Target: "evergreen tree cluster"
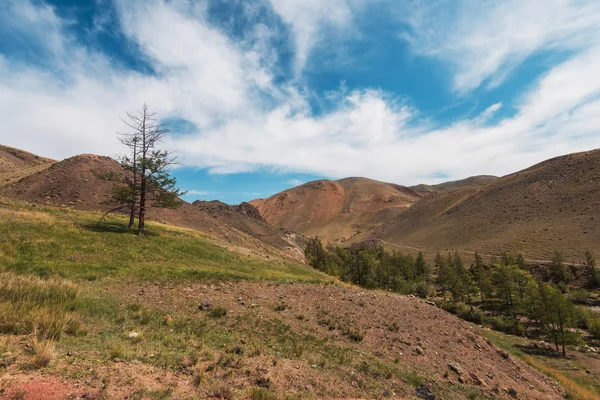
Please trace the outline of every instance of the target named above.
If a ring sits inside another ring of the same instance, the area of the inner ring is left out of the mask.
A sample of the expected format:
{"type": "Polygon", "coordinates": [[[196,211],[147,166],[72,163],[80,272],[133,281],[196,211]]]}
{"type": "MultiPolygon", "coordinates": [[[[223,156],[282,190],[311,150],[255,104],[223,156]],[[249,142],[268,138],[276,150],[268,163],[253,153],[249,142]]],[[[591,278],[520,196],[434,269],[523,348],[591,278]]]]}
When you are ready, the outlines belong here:
{"type": "Polygon", "coordinates": [[[431,283],[431,275],[428,266],[420,252],[416,258],[406,255],[399,252],[389,253],[385,251],[381,247],[373,248],[364,247],[348,248],[342,248],[338,246],[329,246],[326,250],[318,238],[311,238],[308,242],[305,252],[305,256],[312,267],[346,281],[366,288],[390,290],[401,293],[411,293],[417,290],[425,290],[431,283]]]}
{"type": "MultiPolygon", "coordinates": [[[[534,277],[529,271],[529,267],[522,255],[514,256],[506,253],[501,256],[498,263],[495,259],[487,264],[477,252],[468,267],[457,251],[444,256],[437,252],[431,269],[420,252],[416,258],[399,252],[387,253],[382,247],[370,248],[366,247],[342,248],[338,246],[324,247],[318,238],[311,238],[306,248],[305,255],[311,266],[331,275],[366,288],[390,290],[401,293],[414,293],[425,298],[436,291],[443,300],[440,304],[446,309],[466,319],[479,324],[487,324],[506,333],[524,334],[526,325],[552,340],[557,351],[565,355],[565,346],[574,340],[569,328],[581,323],[582,313],[564,293],[572,277],[559,252],[555,253],[552,262],[543,276],[534,277]]],[[[600,287],[599,277],[592,254],[586,252],[586,264],[589,288],[600,287]]]]}

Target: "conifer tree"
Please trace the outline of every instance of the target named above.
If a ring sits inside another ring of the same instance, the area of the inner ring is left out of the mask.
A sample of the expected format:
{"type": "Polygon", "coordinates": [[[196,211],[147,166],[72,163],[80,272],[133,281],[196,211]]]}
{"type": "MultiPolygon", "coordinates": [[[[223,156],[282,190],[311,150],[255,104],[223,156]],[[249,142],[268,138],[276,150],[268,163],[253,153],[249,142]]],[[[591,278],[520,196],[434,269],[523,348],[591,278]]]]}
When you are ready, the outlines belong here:
{"type": "Polygon", "coordinates": [[[138,235],[143,236],[145,228],[145,218],[148,209],[152,207],[176,208],[183,203],[178,197],[185,193],[176,188],[176,179],[170,175],[170,168],[175,162],[175,158],[167,151],[162,150],[157,147],[168,131],[157,121],[156,113],[150,111],[148,105],[144,104],[141,110],[136,114],[127,113],[127,119],[123,119],[124,124],[131,128],[131,132],[119,134],[121,143],[128,147],[129,153],[121,157],[119,161],[126,172],[113,191],[112,202],[118,206],[113,211],[127,209],[129,216],[129,227],[133,227],[136,215],[138,219],[138,235]]]}

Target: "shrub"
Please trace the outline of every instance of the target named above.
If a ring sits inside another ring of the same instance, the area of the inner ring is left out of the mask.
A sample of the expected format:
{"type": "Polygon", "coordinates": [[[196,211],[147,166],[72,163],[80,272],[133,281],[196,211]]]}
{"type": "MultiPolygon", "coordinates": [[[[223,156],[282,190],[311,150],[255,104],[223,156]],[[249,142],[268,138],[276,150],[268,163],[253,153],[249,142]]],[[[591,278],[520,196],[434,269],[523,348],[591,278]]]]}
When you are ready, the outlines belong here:
{"type": "Polygon", "coordinates": [[[578,289],[569,293],[569,298],[573,303],[580,304],[585,304],[589,294],[588,293],[585,289],[578,289]]]}
{"type": "Polygon", "coordinates": [[[522,336],[525,331],[523,327],[519,322],[515,322],[514,320],[505,318],[500,316],[496,316],[488,319],[488,321],[493,329],[504,333],[517,335],[522,336]]]}
{"type": "Polygon", "coordinates": [[[209,312],[209,316],[212,318],[221,318],[226,316],[227,314],[227,309],[223,307],[215,307],[209,312]]]}
{"type": "Polygon", "coordinates": [[[364,339],[364,335],[360,331],[352,329],[349,329],[344,332],[344,333],[349,339],[355,342],[360,342],[364,339]]]}
{"type": "Polygon", "coordinates": [[[600,340],[600,318],[597,317],[593,319],[588,319],[588,329],[593,338],[600,340]]]}
{"type": "Polygon", "coordinates": [[[414,289],[415,294],[420,297],[425,298],[430,297],[431,295],[435,293],[435,289],[433,285],[430,284],[425,281],[420,281],[415,284],[414,289]]]}
{"type": "Polygon", "coordinates": [[[248,392],[248,397],[252,400],[275,400],[278,398],[275,394],[268,390],[264,388],[250,388],[248,392]]]}

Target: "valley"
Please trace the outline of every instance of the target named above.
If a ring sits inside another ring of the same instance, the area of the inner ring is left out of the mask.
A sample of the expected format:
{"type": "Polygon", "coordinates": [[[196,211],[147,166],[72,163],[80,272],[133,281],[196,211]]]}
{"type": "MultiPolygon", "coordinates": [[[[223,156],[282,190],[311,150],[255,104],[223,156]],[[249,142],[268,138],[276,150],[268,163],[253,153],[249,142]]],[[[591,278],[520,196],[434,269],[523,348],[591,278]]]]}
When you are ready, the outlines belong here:
{"type": "MultiPolygon", "coordinates": [[[[577,273],[567,292],[585,284],[581,249],[596,251],[598,232],[592,222],[597,209],[595,176],[599,151],[564,156],[505,177],[476,177],[447,185],[411,188],[360,178],[311,182],[266,199],[233,206],[218,201],[185,203],[175,209],[150,208],[146,235],[139,237],[127,228],[124,214],[106,214],[114,182],[109,178],[122,168],[108,156],[80,155],[57,162],[31,155],[10,165],[11,177],[0,188],[0,369],[0,393],[7,398],[206,398],[242,399],[321,398],[483,399],[488,398],[557,399],[561,398],[594,399],[600,395],[600,355],[569,341],[567,358],[556,357],[552,345],[540,347],[541,338],[533,334],[515,336],[490,329],[490,322],[505,314],[489,313],[486,322],[475,320],[462,301],[445,302],[437,279],[443,273],[433,259],[436,252],[461,254],[467,264],[475,251],[485,255],[493,272],[493,259],[512,252],[550,262],[553,251],[563,251],[567,265],[577,273]],[[394,280],[383,274],[354,278],[340,272],[341,264],[318,268],[305,250],[313,241],[312,237],[322,237],[324,244],[362,254],[373,263],[379,248],[399,252],[387,271],[403,271],[421,251],[428,275],[398,275],[394,280]],[[415,290],[419,279],[430,286],[426,294],[415,290]],[[583,231],[568,229],[577,222],[583,231]]],[[[533,265],[532,273],[549,268],[543,261],[533,265]]],[[[588,297],[592,302],[599,294],[591,290],[588,297]]]]}

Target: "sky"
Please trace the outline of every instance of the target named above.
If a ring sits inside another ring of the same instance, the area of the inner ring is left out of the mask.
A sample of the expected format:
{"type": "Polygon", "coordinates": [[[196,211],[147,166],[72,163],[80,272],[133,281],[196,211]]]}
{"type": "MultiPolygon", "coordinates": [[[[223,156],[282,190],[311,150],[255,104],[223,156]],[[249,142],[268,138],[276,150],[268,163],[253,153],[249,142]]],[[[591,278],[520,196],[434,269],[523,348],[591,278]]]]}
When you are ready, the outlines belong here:
{"type": "Polygon", "coordinates": [[[147,103],[170,132],[161,146],[177,154],[179,163],[173,171],[188,201],[219,199],[232,204],[270,195],[311,180],[360,176],[406,185],[443,182],[483,174],[504,176],[552,157],[600,147],[600,1],[594,0],[257,0],[0,0],[0,143],[58,159],[86,152],[116,157],[125,151],[115,135],[127,129],[120,119],[147,103]]]}

